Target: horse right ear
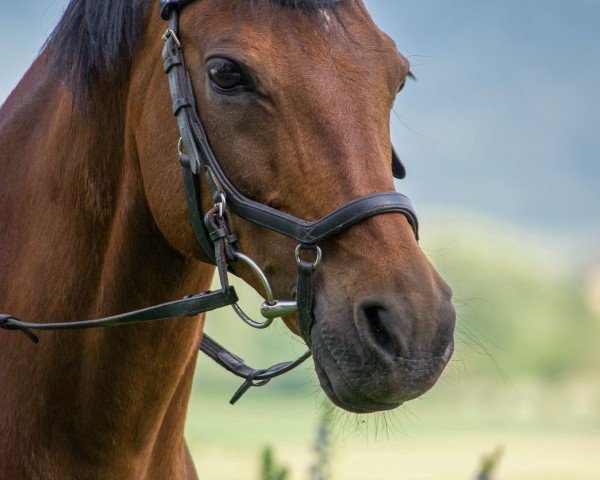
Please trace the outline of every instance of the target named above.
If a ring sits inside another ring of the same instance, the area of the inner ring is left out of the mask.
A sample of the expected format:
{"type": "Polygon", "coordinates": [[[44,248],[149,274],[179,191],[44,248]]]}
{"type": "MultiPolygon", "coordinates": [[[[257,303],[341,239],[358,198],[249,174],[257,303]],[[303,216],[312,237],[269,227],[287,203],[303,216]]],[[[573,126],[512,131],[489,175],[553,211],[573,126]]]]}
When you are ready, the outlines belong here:
{"type": "Polygon", "coordinates": [[[404,179],[406,176],[406,171],[405,167],[403,163],[397,154],[393,146],[392,147],[392,166],[393,176],[397,179],[404,179]]]}

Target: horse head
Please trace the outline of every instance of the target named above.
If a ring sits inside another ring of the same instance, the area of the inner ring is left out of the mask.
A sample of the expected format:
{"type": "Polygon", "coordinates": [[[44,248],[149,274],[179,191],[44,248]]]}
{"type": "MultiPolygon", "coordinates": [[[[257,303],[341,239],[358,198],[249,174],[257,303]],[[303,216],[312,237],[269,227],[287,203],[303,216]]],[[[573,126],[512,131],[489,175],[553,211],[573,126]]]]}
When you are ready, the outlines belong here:
{"type": "MultiPolygon", "coordinates": [[[[390,113],[395,100],[411,74],[408,60],[399,53],[393,41],[374,24],[360,1],[322,2],[298,1],[286,6],[273,2],[244,2],[225,0],[218,3],[193,1],[180,12],[178,36],[182,45],[199,116],[221,170],[234,187],[255,202],[312,222],[362,196],[395,190],[391,166],[390,113]]],[[[308,336],[321,386],[335,404],[350,411],[365,412],[391,409],[426,392],[437,380],[452,354],[455,318],[450,289],[419,248],[412,226],[404,214],[390,212],[371,217],[320,243],[323,254],[322,264],[313,274],[312,327],[308,336]]],[[[127,104],[129,135],[136,150],[147,201],[156,224],[171,247],[185,255],[207,263],[207,255],[197,243],[188,218],[180,172],[173,159],[179,133],[174,120],[161,60],[157,54],[165,28],[156,5],[132,65],[127,104]]],[[[269,278],[277,298],[296,297],[296,266],[293,253],[298,242],[233,214],[233,224],[240,250],[255,260],[269,278]]],[[[214,203],[209,186],[203,180],[199,186],[202,211],[209,211],[214,203]]],[[[261,286],[248,266],[235,264],[234,271],[260,291],[261,286]]],[[[297,317],[291,314],[284,319],[291,330],[300,334],[297,317]]]]}

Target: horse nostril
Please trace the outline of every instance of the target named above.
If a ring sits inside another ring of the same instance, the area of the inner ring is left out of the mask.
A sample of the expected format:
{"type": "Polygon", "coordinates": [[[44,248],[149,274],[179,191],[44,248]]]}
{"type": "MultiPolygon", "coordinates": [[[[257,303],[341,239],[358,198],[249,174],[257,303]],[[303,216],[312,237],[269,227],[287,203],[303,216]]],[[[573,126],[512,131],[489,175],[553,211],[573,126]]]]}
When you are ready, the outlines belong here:
{"type": "Polygon", "coordinates": [[[366,318],[368,327],[372,337],[377,346],[385,351],[389,355],[392,357],[398,356],[397,347],[395,342],[384,322],[381,316],[385,315],[385,309],[378,305],[369,305],[362,309],[366,318]]]}

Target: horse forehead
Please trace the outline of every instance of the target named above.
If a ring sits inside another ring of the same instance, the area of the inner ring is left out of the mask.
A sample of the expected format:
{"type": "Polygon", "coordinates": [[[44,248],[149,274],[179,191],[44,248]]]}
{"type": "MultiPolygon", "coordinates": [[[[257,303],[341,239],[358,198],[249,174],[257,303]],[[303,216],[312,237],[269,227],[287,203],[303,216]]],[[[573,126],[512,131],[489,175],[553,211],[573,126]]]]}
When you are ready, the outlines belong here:
{"type": "Polygon", "coordinates": [[[329,8],[323,8],[311,13],[293,11],[277,5],[266,6],[262,4],[255,5],[254,10],[248,7],[240,9],[240,4],[238,0],[234,2],[225,2],[218,8],[206,9],[206,2],[198,2],[198,8],[192,11],[186,22],[185,15],[182,20],[183,24],[190,22],[189,27],[197,33],[205,48],[221,45],[259,56],[276,55],[270,61],[293,59],[298,56],[322,58],[324,52],[343,52],[348,57],[358,57],[391,52],[388,37],[375,27],[370,18],[360,11],[356,12],[353,2],[344,5],[344,13],[339,12],[335,13],[329,8]]]}
{"type": "Polygon", "coordinates": [[[359,42],[347,35],[329,35],[325,32],[308,32],[297,29],[289,29],[278,27],[271,28],[258,25],[248,25],[222,24],[219,28],[215,28],[206,35],[202,35],[200,39],[205,57],[222,54],[241,61],[259,72],[266,73],[267,69],[272,74],[277,73],[283,81],[287,76],[307,79],[323,73],[329,77],[337,72],[347,76],[362,75],[367,82],[367,77],[384,74],[397,64],[397,51],[374,41],[369,42],[364,34],[359,42]]]}

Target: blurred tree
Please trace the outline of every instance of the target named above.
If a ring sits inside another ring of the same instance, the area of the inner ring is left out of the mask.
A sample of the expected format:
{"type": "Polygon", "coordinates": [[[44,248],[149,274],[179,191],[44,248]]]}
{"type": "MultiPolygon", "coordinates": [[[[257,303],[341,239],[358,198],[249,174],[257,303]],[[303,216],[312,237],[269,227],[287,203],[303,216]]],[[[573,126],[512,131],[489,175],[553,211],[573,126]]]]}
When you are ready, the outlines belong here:
{"type": "Polygon", "coordinates": [[[262,452],[261,473],[260,480],[286,480],[288,477],[288,468],[277,465],[274,456],[273,448],[270,446],[266,446],[262,452]]]}
{"type": "Polygon", "coordinates": [[[323,408],[318,426],[317,433],[313,449],[315,457],[314,462],[310,469],[309,480],[329,480],[331,477],[331,438],[332,424],[333,406],[327,401],[322,408],[323,408]]]}
{"type": "Polygon", "coordinates": [[[476,480],[492,480],[492,475],[496,472],[505,449],[502,447],[497,447],[493,453],[486,455],[482,458],[480,472],[476,478],[476,480]]]}

